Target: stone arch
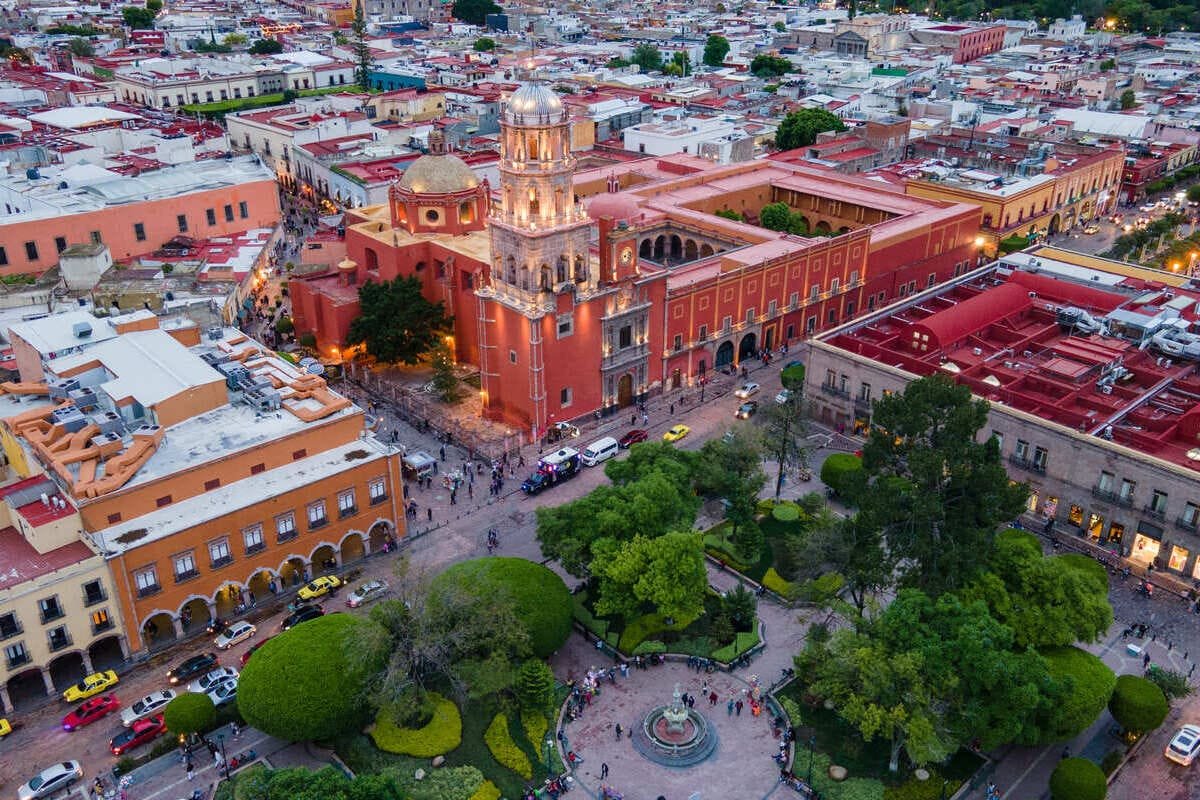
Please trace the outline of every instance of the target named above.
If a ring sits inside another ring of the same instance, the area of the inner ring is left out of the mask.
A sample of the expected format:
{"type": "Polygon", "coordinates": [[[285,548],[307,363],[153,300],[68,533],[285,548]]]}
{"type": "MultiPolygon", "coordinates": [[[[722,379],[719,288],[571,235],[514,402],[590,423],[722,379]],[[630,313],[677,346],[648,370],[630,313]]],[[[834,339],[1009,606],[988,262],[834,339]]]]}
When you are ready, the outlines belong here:
{"type": "Polygon", "coordinates": [[[175,614],[162,609],[155,609],[143,620],[140,630],[140,634],[143,645],[149,648],[157,648],[165,646],[175,640],[177,635],[175,614]]]}
{"type": "Polygon", "coordinates": [[[560,254],[556,262],[555,283],[556,285],[564,283],[568,281],[569,264],[568,257],[564,254],[560,254]]]}
{"type": "Polygon", "coordinates": [[[40,669],[36,667],[32,667],[10,676],[5,685],[13,711],[19,711],[38,707],[49,694],[48,690],[40,669]]]}
{"type": "Polygon", "coordinates": [[[1061,229],[1062,221],[1061,214],[1055,213],[1050,220],[1048,228],[1048,234],[1052,236],[1058,234],[1061,229]]]}
{"type": "Polygon", "coordinates": [[[531,290],[532,284],[531,270],[526,266],[522,266],[520,270],[520,277],[519,284],[521,289],[525,291],[531,290]]]}
{"type": "Polygon", "coordinates": [[[370,548],[370,552],[379,552],[383,546],[388,537],[394,537],[395,528],[391,521],[382,518],[377,520],[369,527],[367,535],[367,541],[370,548]]]}
{"type": "Polygon", "coordinates": [[[687,261],[692,261],[697,259],[698,255],[698,247],[696,241],[690,238],[686,240],[684,247],[684,259],[687,261]]]}
{"type": "Polygon", "coordinates": [[[749,332],[743,336],[740,342],[738,350],[738,361],[740,362],[746,359],[753,359],[757,353],[757,335],[753,332],[749,332]]]}
{"type": "Polygon", "coordinates": [[[307,572],[308,562],[305,557],[292,553],[280,564],[279,575],[284,587],[291,586],[297,586],[302,582],[304,573],[307,572]]]}
{"type": "Polygon", "coordinates": [[[185,635],[204,629],[212,619],[212,613],[210,605],[210,598],[193,593],[183,600],[173,618],[178,620],[185,635]]]}
{"type": "Polygon", "coordinates": [[[830,223],[824,220],[820,220],[815,225],[814,232],[821,235],[827,235],[832,231],[830,223]]]}
{"type": "Polygon", "coordinates": [[[367,555],[365,535],[359,531],[351,530],[340,540],[338,548],[340,563],[344,565],[360,560],[367,555]]]}
{"type": "Polygon", "coordinates": [[[577,254],[574,259],[574,279],[576,283],[583,283],[587,281],[587,272],[585,259],[582,255],[577,254]]]}
{"type": "Polygon", "coordinates": [[[669,241],[669,249],[670,257],[677,260],[682,258],[683,250],[683,246],[681,236],[674,234],[672,234],[669,241]]]}
{"type": "Polygon", "coordinates": [[[666,239],[665,235],[659,235],[654,242],[653,258],[657,261],[661,261],[665,258],[666,239]]]}
{"type": "Polygon", "coordinates": [[[720,368],[733,363],[734,357],[734,347],[732,341],[725,341],[717,348],[714,363],[714,368],[720,368]]]}
{"type": "Polygon", "coordinates": [[[125,648],[119,635],[111,634],[98,638],[88,645],[87,651],[94,670],[101,671],[118,667],[126,660],[125,648]]]}
{"type": "Polygon", "coordinates": [[[550,268],[547,264],[543,263],[540,267],[539,274],[539,289],[544,290],[550,290],[551,288],[552,274],[550,268]]]}
{"type": "Polygon", "coordinates": [[[47,665],[53,685],[60,692],[81,680],[88,672],[85,662],[84,649],[77,648],[64,652],[56,653],[47,665]]]}
{"type": "Polygon", "coordinates": [[[653,245],[650,239],[648,238],[642,240],[639,247],[639,257],[643,259],[652,259],[653,245]]]}
{"type": "Polygon", "coordinates": [[[335,573],[340,566],[339,557],[339,547],[327,541],[322,541],[313,549],[310,559],[313,575],[328,574],[335,573]]]}
{"type": "Polygon", "coordinates": [[[705,243],[700,246],[699,253],[699,258],[706,258],[714,255],[714,249],[709,243],[705,243]]]}
{"type": "Polygon", "coordinates": [[[259,567],[249,576],[246,582],[247,593],[253,598],[252,604],[257,604],[261,599],[271,597],[279,592],[279,582],[275,571],[267,567],[259,567]],[[270,591],[273,583],[275,591],[270,591]]]}

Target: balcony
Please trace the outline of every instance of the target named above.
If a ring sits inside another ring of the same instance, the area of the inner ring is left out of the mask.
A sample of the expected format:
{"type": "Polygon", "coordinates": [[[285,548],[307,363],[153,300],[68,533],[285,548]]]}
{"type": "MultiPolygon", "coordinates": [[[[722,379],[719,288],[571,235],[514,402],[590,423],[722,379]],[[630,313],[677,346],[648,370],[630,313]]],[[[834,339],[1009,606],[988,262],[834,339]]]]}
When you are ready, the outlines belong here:
{"type": "Polygon", "coordinates": [[[212,561],[210,565],[211,569],[216,569],[232,563],[233,559],[231,555],[226,555],[212,561]]]}
{"type": "Polygon", "coordinates": [[[607,355],[603,356],[601,366],[602,370],[614,369],[650,356],[648,344],[642,343],[614,349],[607,355]]]}
{"type": "Polygon", "coordinates": [[[112,629],[114,624],[111,618],[107,618],[102,621],[93,623],[91,627],[93,635],[112,629]]]}
{"type": "Polygon", "coordinates": [[[1009,457],[1009,462],[1019,468],[1039,474],[1045,474],[1046,470],[1046,463],[1035,461],[1026,457],[1014,454],[1009,457]]]}
{"type": "Polygon", "coordinates": [[[1183,516],[1178,517],[1175,522],[1175,526],[1183,530],[1194,532],[1196,531],[1200,522],[1200,515],[1196,515],[1190,520],[1183,516]]]}
{"type": "Polygon", "coordinates": [[[11,624],[6,625],[0,629],[0,641],[8,639],[23,633],[23,628],[20,624],[14,620],[11,624]]]}
{"type": "Polygon", "coordinates": [[[873,403],[871,399],[863,396],[856,396],[854,399],[854,408],[856,412],[868,415],[871,413],[873,407],[873,403]]]}
{"type": "Polygon", "coordinates": [[[56,652],[72,645],[72,637],[65,633],[59,636],[50,636],[48,639],[48,647],[51,652],[56,652]]]}
{"type": "Polygon", "coordinates": [[[31,655],[26,651],[18,654],[9,656],[6,661],[8,670],[12,670],[23,665],[30,663],[31,659],[31,655]]]}
{"type": "Polygon", "coordinates": [[[1166,518],[1165,508],[1156,508],[1151,505],[1145,505],[1143,508],[1143,513],[1150,518],[1160,521],[1164,521],[1166,518]]]}
{"type": "Polygon", "coordinates": [[[820,390],[824,393],[832,396],[844,399],[850,399],[850,394],[848,390],[839,388],[835,385],[824,383],[820,384],[820,390]]]}
{"type": "Polygon", "coordinates": [[[102,588],[92,591],[85,591],[84,596],[84,606],[89,607],[107,600],[108,598],[107,593],[102,588]]]}
{"type": "Polygon", "coordinates": [[[60,606],[49,609],[43,608],[41,612],[41,622],[44,624],[61,618],[66,614],[60,606]]]}
{"type": "Polygon", "coordinates": [[[1132,495],[1123,495],[1097,485],[1092,488],[1092,494],[1095,498],[1117,505],[1127,508],[1132,508],[1133,504],[1133,499],[1132,495]]]}
{"type": "Polygon", "coordinates": [[[261,541],[254,544],[246,546],[245,553],[248,556],[255,554],[264,550],[265,548],[265,543],[261,541]]]}
{"type": "Polygon", "coordinates": [[[318,519],[310,519],[309,524],[309,530],[314,531],[327,526],[329,523],[328,517],[322,517],[318,519]]]}
{"type": "Polygon", "coordinates": [[[370,499],[370,505],[373,506],[378,505],[387,501],[388,497],[387,492],[377,496],[372,496],[370,499]]]}
{"type": "Polygon", "coordinates": [[[174,577],[175,583],[180,584],[197,578],[200,574],[198,570],[194,568],[181,572],[177,572],[174,577]]]}
{"type": "Polygon", "coordinates": [[[295,528],[290,530],[277,532],[277,543],[283,543],[294,539],[298,537],[298,532],[295,528]]]}
{"type": "Polygon", "coordinates": [[[339,519],[345,519],[358,513],[358,509],[357,505],[351,505],[351,506],[339,509],[339,519]]]}
{"type": "Polygon", "coordinates": [[[137,597],[142,598],[149,597],[162,591],[162,586],[156,583],[148,586],[139,587],[137,591],[137,597]]]}

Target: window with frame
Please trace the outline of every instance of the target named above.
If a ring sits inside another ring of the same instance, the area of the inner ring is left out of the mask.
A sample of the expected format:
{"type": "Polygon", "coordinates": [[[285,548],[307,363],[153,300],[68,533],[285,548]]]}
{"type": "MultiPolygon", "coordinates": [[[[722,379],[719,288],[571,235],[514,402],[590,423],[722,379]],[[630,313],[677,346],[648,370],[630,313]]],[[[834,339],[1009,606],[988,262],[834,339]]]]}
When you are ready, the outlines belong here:
{"type": "Polygon", "coordinates": [[[22,632],[22,628],[16,616],[15,612],[8,612],[0,616],[0,639],[7,639],[19,634],[22,632]]]}
{"type": "Polygon", "coordinates": [[[185,233],[189,231],[187,214],[179,214],[177,217],[177,228],[180,233],[185,233]]]}
{"type": "Polygon", "coordinates": [[[230,222],[234,221],[234,212],[232,204],[225,204],[223,207],[224,217],[225,221],[230,222]]]}
{"type": "Polygon", "coordinates": [[[144,223],[138,222],[134,224],[135,239],[140,242],[146,240],[146,235],[144,223]]]}
{"type": "Polygon", "coordinates": [[[196,566],[194,553],[192,550],[173,556],[172,560],[174,573],[176,582],[184,581],[196,577],[199,573],[196,566]]]}
{"type": "Polygon", "coordinates": [[[572,389],[569,387],[565,387],[560,390],[560,407],[567,407],[571,405],[573,397],[572,389]]]}
{"type": "Polygon", "coordinates": [[[71,645],[72,641],[68,629],[66,625],[62,625],[50,630],[47,634],[48,646],[51,651],[55,651],[60,650],[71,645]]]}
{"type": "Polygon", "coordinates": [[[107,609],[101,609],[91,613],[90,618],[93,635],[112,628],[113,624],[112,620],[107,609]]]}
{"type": "Polygon", "coordinates": [[[700,325],[698,329],[698,340],[703,341],[707,340],[708,336],[708,325],[700,325]]]}
{"type": "Polygon", "coordinates": [[[820,296],[821,291],[819,286],[814,284],[810,287],[810,291],[809,298],[810,302],[814,302],[818,300],[820,296]]]}
{"type": "Polygon", "coordinates": [[[337,497],[339,513],[339,517],[344,518],[353,515],[357,510],[355,495],[353,489],[340,492],[337,497]]]}
{"type": "Polygon", "coordinates": [[[510,349],[509,354],[509,360],[511,364],[517,364],[518,360],[517,351],[510,349]]]}
{"type": "Polygon", "coordinates": [[[1032,463],[1034,469],[1040,472],[1045,472],[1047,466],[1048,456],[1048,451],[1043,447],[1034,447],[1032,463]]]}
{"type": "Polygon", "coordinates": [[[6,249],[5,247],[0,246],[0,267],[9,264],[6,249]]]}
{"type": "Polygon", "coordinates": [[[84,605],[89,606],[105,600],[107,596],[103,584],[100,580],[93,580],[83,585],[84,605]]]}
{"type": "Polygon", "coordinates": [[[788,305],[793,308],[799,305],[799,293],[797,292],[790,293],[788,305]]]}
{"type": "Polygon", "coordinates": [[[557,317],[557,338],[564,338],[573,334],[573,315],[569,313],[557,317]]]}
{"type": "Polygon", "coordinates": [[[1200,506],[1192,502],[1185,503],[1185,508],[1180,519],[1184,526],[1188,527],[1195,528],[1200,520],[1200,506]]]}
{"type": "Polygon", "coordinates": [[[277,534],[277,541],[282,542],[290,540],[294,538],[298,535],[295,527],[295,519],[292,511],[275,518],[275,522],[277,534]]]}
{"type": "Polygon", "coordinates": [[[677,352],[683,349],[683,338],[682,334],[676,334],[673,338],[673,350],[677,352]]]}
{"type": "Polygon", "coordinates": [[[265,544],[262,527],[259,523],[246,528],[242,530],[245,552],[248,555],[261,551],[265,548],[265,544]]]}
{"type": "Polygon", "coordinates": [[[310,529],[324,526],[328,521],[326,512],[325,501],[321,499],[307,505],[307,516],[310,529]]]}
{"type": "Polygon", "coordinates": [[[1154,490],[1152,494],[1150,505],[1150,510],[1161,515],[1166,511],[1168,497],[1167,493],[1160,490],[1154,490]]]}
{"type": "Polygon", "coordinates": [[[756,316],[756,308],[750,308],[746,310],[745,320],[745,324],[749,325],[753,324],[756,316]]]}
{"type": "Polygon", "coordinates": [[[65,613],[57,596],[52,596],[38,600],[38,603],[42,624],[62,617],[65,613]]]}
{"type": "Polygon", "coordinates": [[[385,501],[388,498],[386,480],[380,477],[369,481],[368,486],[370,504],[374,505],[385,501]]]}
{"type": "Polygon", "coordinates": [[[30,655],[23,642],[18,642],[4,648],[6,663],[9,669],[28,663],[31,659],[30,655]]]}
{"type": "Polygon", "coordinates": [[[160,591],[161,587],[157,577],[156,568],[152,567],[148,567],[137,571],[134,574],[136,588],[139,597],[143,597],[160,591]]]}
{"type": "Polygon", "coordinates": [[[208,546],[212,568],[217,568],[233,562],[228,537],[222,537],[222,538],[209,542],[208,546]]]}
{"type": "Polygon", "coordinates": [[[68,245],[66,237],[61,236],[57,236],[59,237],[55,237],[55,244],[56,252],[61,253],[66,250],[68,245]]]}
{"type": "Polygon", "coordinates": [[[840,278],[835,277],[831,279],[830,288],[830,294],[836,294],[840,289],[840,278]]]}
{"type": "Polygon", "coordinates": [[[96,244],[101,244],[103,240],[102,239],[102,235],[100,230],[94,230],[90,232],[91,243],[96,244]]]}
{"type": "Polygon", "coordinates": [[[732,316],[725,316],[722,321],[722,332],[728,333],[732,328],[732,316]]]}
{"type": "Polygon", "coordinates": [[[24,244],[27,260],[32,261],[36,261],[39,259],[39,255],[36,241],[29,241],[24,244]]]}
{"type": "Polygon", "coordinates": [[[214,208],[206,209],[206,218],[208,226],[215,226],[217,223],[216,212],[214,208]]]}
{"type": "Polygon", "coordinates": [[[1021,461],[1027,460],[1029,456],[1029,443],[1024,440],[1017,440],[1014,451],[1014,456],[1021,461]]]}

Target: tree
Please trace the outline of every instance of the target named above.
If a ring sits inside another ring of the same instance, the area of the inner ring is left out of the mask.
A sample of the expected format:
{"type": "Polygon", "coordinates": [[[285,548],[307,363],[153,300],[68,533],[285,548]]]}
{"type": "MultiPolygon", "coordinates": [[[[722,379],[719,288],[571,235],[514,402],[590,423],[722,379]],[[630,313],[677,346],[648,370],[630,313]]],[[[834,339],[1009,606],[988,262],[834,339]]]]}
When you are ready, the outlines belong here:
{"type": "Polygon", "coordinates": [[[406,276],[387,282],[366,282],[359,290],[360,314],[351,324],[347,338],[347,344],[365,343],[367,353],[381,361],[390,363],[399,362],[411,365],[417,364],[452,327],[452,319],[445,317],[443,302],[431,303],[423,297],[420,279],[415,276],[406,276]]]}
{"type": "Polygon", "coordinates": [[[702,61],[706,66],[715,67],[723,66],[724,60],[730,49],[730,44],[727,38],[718,34],[712,34],[708,36],[704,49],[702,61]]]}
{"type": "Polygon", "coordinates": [[[776,78],[795,70],[794,66],[788,59],[769,54],[758,54],[752,60],[750,66],[751,73],[760,78],[776,78]]]}
{"type": "Polygon", "coordinates": [[[255,55],[271,55],[281,53],[284,49],[282,43],[274,39],[267,38],[263,38],[255,41],[249,49],[249,53],[255,55]]]}
{"type": "Polygon", "coordinates": [[[762,546],[762,533],[756,521],[758,495],[767,480],[760,466],[762,456],[759,438],[747,428],[737,428],[730,439],[709,440],[702,446],[694,471],[694,485],[699,493],[725,500],[726,517],[732,524],[730,537],[741,554],[754,561],[762,546]]]}
{"type": "Polygon", "coordinates": [[[888,547],[902,565],[902,580],[933,595],[967,584],[989,562],[997,526],[1020,515],[1028,492],[1027,485],[1011,483],[1003,466],[994,437],[982,444],[976,440],[988,417],[988,402],[973,399],[969,389],[938,373],[909,383],[902,394],[887,395],[876,401],[872,421],[874,426],[864,448],[864,466],[868,487],[859,501],[864,523],[883,530],[888,547]]]}
{"type": "Polygon", "coordinates": [[[792,546],[791,559],[797,566],[795,577],[815,580],[824,575],[834,574],[842,576],[842,586],[848,593],[857,619],[862,619],[870,599],[893,582],[895,565],[885,547],[879,531],[871,526],[861,524],[857,517],[840,518],[826,512],[811,522],[792,546]]]}
{"type": "Polygon", "coordinates": [[[785,202],[774,202],[763,206],[760,212],[759,221],[761,226],[770,230],[785,231],[788,225],[791,211],[785,202]]]}
{"type": "Polygon", "coordinates": [[[454,370],[454,361],[452,352],[444,340],[439,340],[434,346],[431,355],[431,362],[433,370],[433,386],[439,397],[444,403],[455,403],[461,398],[460,384],[454,370]]]}
{"type": "Polygon", "coordinates": [[[563,580],[547,567],[521,558],[492,557],[461,562],[450,567],[434,578],[430,588],[436,597],[439,592],[455,590],[476,592],[485,597],[506,597],[512,600],[514,615],[527,634],[533,655],[544,659],[556,652],[570,635],[572,624],[572,606],[570,594],[563,580]]]}
{"type": "Polygon", "coordinates": [[[773,26],[775,31],[779,33],[783,33],[787,31],[786,24],[782,21],[776,21],[773,26]]]}
{"type": "Polygon", "coordinates": [[[1191,186],[1187,190],[1186,197],[1189,202],[1200,202],[1200,184],[1191,186]]]}
{"type": "Polygon", "coordinates": [[[1052,686],[1050,696],[1051,702],[1042,710],[1037,723],[1038,735],[1032,740],[1024,740],[1021,744],[1044,744],[1066,740],[1075,737],[1093,723],[1108,703],[1116,683],[1116,676],[1099,658],[1076,647],[1056,647],[1043,650],[1041,654],[1049,670],[1052,686]]]}
{"type": "Polygon", "coordinates": [[[67,46],[72,55],[79,57],[90,57],[96,54],[93,45],[88,39],[80,37],[72,38],[67,46]]]}
{"type": "Polygon", "coordinates": [[[1067,758],[1060,761],[1051,775],[1049,785],[1052,800],[1104,800],[1107,792],[1107,779],[1103,769],[1085,758],[1067,758]]]}
{"type": "Polygon", "coordinates": [[[838,496],[848,503],[854,504],[865,486],[866,478],[861,458],[851,453],[834,453],[827,456],[820,469],[820,480],[838,496]]]}
{"type": "Polygon", "coordinates": [[[632,62],[623,58],[618,57],[614,57],[607,62],[605,66],[610,69],[622,69],[630,66],[632,62]]]}
{"type": "Polygon", "coordinates": [[[1102,61],[1099,65],[1099,70],[1102,72],[1113,71],[1116,67],[1116,61],[1110,58],[1102,61]]]}
{"type": "Polygon", "coordinates": [[[292,333],[294,330],[294,322],[289,316],[283,315],[278,318],[274,324],[274,328],[277,334],[284,335],[292,333]]]}
{"type": "Polygon", "coordinates": [[[813,144],[816,140],[818,134],[827,131],[845,131],[845,126],[840,118],[826,110],[809,108],[790,112],[779,125],[775,138],[776,147],[781,150],[788,150],[813,144]]]}
{"type": "Polygon", "coordinates": [[[245,45],[248,41],[248,37],[243,34],[234,32],[226,35],[222,38],[222,43],[227,46],[232,47],[245,45]]]}
{"type": "Polygon", "coordinates": [[[239,679],[238,710],[249,724],[269,734],[288,741],[327,739],[361,726],[366,720],[365,689],[386,661],[388,651],[378,643],[356,636],[356,631],[368,625],[362,618],[344,614],[330,614],[295,627],[264,642],[244,668],[239,679]]]}
{"type": "Polygon", "coordinates": [[[1132,88],[1123,91],[1119,99],[1120,106],[1121,110],[1127,110],[1132,108],[1137,104],[1136,94],[1132,88]]]}
{"type": "Polygon", "coordinates": [[[164,711],[164,721],[169,732],[177,736],[189,736],[205,732],[210,729],[215,719],[216,710],[213,701],[207,694],[188,692],[179,695],[169,702],[164,711]]]}
{"type": "Polygon", "coordinates": [[[1168,669],[1152,664],[1147,674],[1148,679],[1155,683],[1169,700],[1185,697],[1192,693],[1192,688],[1188,682],[1188,676],[1182,672],[1168,669]]]}
{"type": "Polygon", "coordinates": [[[786,402],[766,404],[762,411],[763,423],[761,427],[764,451],[776,460],[777,466],[774,496],[777,501],[780,497],[786,472],[790,469],[802,469],[808,464],[808,451],[804,444],[808,428],[801,412],[803,397],[802,392],[804,375],[803,366],[784,369],[781,373],[782,385],[788,393],[786,402]]]}
{"type": "Polygon", "coordinates": [[[495,40],[489,37],[479,37],[474,41],[473,49],[478,52],[487,52],[494,51],[497,47],[495,40]]]}
{"type": "Polygon", "coordinates": [[[555,676],[549,666],[543,660],[531,659],[524,662],[518,671],[516,683],[517,696],[523,708],[542,713],[548,712],[554,705],[555,676]]]}
{"type": "Polygon", "coordinates": [[[127,6],[121,9],[123,20],[125,25],[131,29],[149,29],[154,27],[154,23],[156,16],[155,12],[151,11],[146,8],[131,6],[127,6]]]}
{"type": "Polygon", "coordinates": [[[451,13],[458,20],[479,26],[485,25],[487,15],[501,12],[501,8],[492,0],[455,0],[451,13]]]}
{"type": "Polygon", "coordinates": [[[370,90],[370,74],[375,64],[374,56],[367,38],[367,28],[364,13],[364,3],[360,2],[355,4],[355,16],[351,26],[351,45],[355,66],[356,81],[361,91],[366,92],[370,90]]]}
{"type": "Polygon", "coordinates": [[[661,52],[657,46],[647,43],[643,43],[636,46],[631,57],[631,63],[639,66],[642,73],[661,70],[663,65],[661,52]]]}
{"type": "Polygon", "coordinates": [[[595,604],[596,613],[601,616],[618,615],[628,618],[636,615],[642,603],[650,603],[659,614],[672,620],[675,627],[682,627],[694,620],[703,612],[707,580],[701,537],[697,532],[671,532],[655,538],[638,535],[626,543],[606,538],[595,542],[591,573],[598,578],[599,594],[595,604]]]}
{"type": "Polygon", "coordinates": [[[146,0],[145,5],[146,9],[156,14],[162,9],[163,5],[162,0],[146,0]]]}
{"type": "Polygon", "coordinates": [[[728,209],[720,209],[714,212],[714,214],[720,217],[734,221],[740,222],[744,221],[742,215],[738,212],[728,209]]]}
{"type": "Polygon", "coordinates": [[[1113,717],[1128,733],[1139,736],[1157,728],[1163,723],[1169,710],[1168,701],[1162,690],[1152,681],[1139,676],[1129,674],[1118,676],[1108,707],[1113,717]]]}

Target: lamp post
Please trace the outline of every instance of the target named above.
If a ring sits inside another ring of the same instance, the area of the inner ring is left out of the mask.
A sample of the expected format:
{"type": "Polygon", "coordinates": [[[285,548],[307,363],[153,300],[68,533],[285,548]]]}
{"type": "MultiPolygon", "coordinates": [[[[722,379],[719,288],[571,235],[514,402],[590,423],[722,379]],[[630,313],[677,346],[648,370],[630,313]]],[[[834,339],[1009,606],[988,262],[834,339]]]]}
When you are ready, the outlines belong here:
{"type": "Polygon", "coordinates": [[[224,734],[218,734],[217,738],[222,760],[222,768],[225,780],[230,778],[229,770],[229,765],[226,756],[224,741],[224,734]]]}
{"type": "Polygon", "coordinates": [[[810,757],[809,759],[806,783],[811,789],[812,786],[812,775],[816,738],[813,734],[809,739],[810,757]]]}
{"type": "Polygon", "coordinates": [[[551,771],[553,740],[550,734],[548,732],[545,738],[543,750],[546,764],[546,770],[548,777],[551,771]]]}

